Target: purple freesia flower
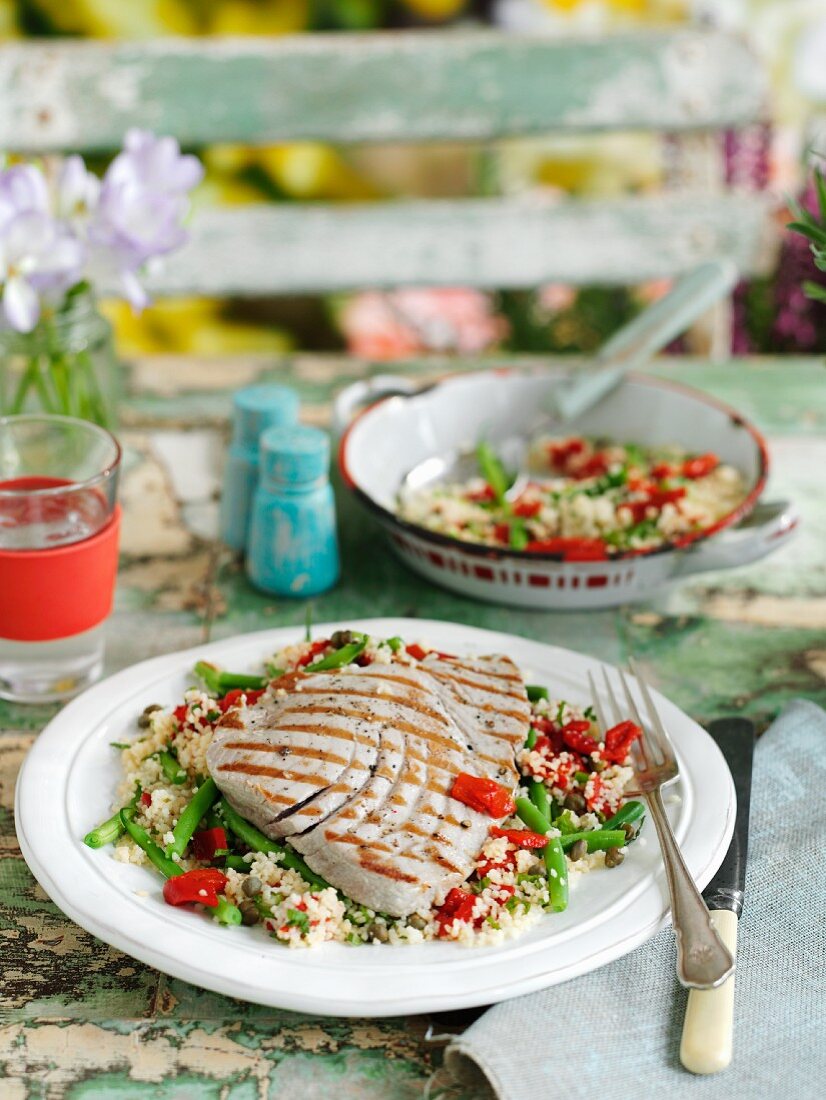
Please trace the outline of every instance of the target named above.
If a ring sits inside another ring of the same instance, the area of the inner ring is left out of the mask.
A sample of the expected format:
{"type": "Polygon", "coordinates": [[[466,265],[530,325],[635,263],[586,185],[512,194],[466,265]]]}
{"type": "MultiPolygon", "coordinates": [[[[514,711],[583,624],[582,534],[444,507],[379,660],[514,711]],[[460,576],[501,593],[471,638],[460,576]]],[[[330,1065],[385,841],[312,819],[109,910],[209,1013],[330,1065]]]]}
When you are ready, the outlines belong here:
{"type": "Polygon", "coordinates": [[[136,274],[148,261],[167,254],[180,247],[189,237],[181,224],[189,208],[186,192],[203,177],[203,169],[196,157],[181,154],[177,141],[170,137],[158,138],[144,131],[130,130],[126,137],[124,151],[115,158],[104,176],[96,209],[89,227],[90,261],[92,269],[102,279],[115,280],[120,290],[135,308],[143,308],[148,301],[136,274]]]}
{"type": "Polygon", "coordinates": [[[74,155],[67,158],[63,163],[56,182],[55,195],[55,203],[57,216],[72,225],[80,232],[84,231],[89,220],[97,207],[101,186],[99,178],[87,169],[82,157],[74,155]]]}
{"type": "Polygon", "coordinates": [[[44,176],[38,168],[30,165],[19,164],[6,169],[0,173],[0,232],[20,213],[33,211],[46,212],[48,208],[48,190],[44,176]]]}
{"type": "Polygon", "coordinates": [[[6,223],[0,235],[0,287],[2,319],[8,326],[22,333],[31,332],[39,319],[42,300],[61,297],[79,278],[83,261],[83,247],[68,229],[45,212],[29,210],[18,214],[6,223]]]}

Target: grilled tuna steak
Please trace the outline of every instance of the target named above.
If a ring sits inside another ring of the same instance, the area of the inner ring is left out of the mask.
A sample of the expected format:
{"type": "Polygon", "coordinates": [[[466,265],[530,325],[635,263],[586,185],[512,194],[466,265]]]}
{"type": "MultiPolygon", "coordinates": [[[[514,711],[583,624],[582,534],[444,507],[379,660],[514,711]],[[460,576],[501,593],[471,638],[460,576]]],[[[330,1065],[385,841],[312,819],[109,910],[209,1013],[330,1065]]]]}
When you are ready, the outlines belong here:
{"type": "Polygon", "coordinates": [[[449,793],[458,772],[490,777],[511,788],[517,781],[513,750],[526,738],[530,712],[521,678],[510,660],[497,657],[458,661],[433,658],[417,668],[400,664],[376,665],[346,671],[291,675],[276,683],[271,692],[252,707],[231,709],[220,721],[206,758],[213,779],[236,809],[271,838],[288,838],[314,870],[356,901],[398,917],[428,907],[470,875],[493,820],[454,800],[449,793]]]}

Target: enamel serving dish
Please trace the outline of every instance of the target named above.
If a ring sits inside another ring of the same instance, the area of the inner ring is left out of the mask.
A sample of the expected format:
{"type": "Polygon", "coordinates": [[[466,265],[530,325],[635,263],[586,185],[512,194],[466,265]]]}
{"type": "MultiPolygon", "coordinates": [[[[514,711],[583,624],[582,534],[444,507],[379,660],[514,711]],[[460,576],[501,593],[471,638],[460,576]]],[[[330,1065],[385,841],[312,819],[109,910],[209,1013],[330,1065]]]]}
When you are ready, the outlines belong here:
{"type": "Polygon", "coordinates": [[[599,436],[646,445],[677,444],[694,453],[712,451],[744,474],[749,492],[742,503],[710,528],[645,552],[628,553],[606,561],[562,561],[559,556],[470,544],[402,520],[396,513],[396,498],[405,475],[427,459],[474,447],[482,437],[492,444],[530,432],[539,410],[548,406],[551,389],[567,380],[565,374],[513,369],[483,371],[453,376],[423,389],[406,377],[381,376],[349,386],[339,395],[334,408],[334,425],[340,433],[339,462],[344,482],[387,530],[394,549],[404,562],[428,579],[469,597],[521,607],[568,610],[604,608],[651,597],[664,583],[690,574],[742,565],[764,557],[782,546],[797,525],[797,512],[789,502],[760,503],[770,464],[766,443],[757,429],[731,408],[698,391],[649,376],[631,375],[599,404],[563,427],[559,433],[599,436]]]}

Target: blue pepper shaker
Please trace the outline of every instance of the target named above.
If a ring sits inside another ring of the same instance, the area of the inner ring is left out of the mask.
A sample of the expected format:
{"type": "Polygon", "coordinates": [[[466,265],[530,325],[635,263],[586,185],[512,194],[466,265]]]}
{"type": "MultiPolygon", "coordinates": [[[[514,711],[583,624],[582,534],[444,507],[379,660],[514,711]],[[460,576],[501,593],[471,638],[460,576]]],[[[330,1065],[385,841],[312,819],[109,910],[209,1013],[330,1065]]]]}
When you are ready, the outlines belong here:
{"type": "Polygon", "coordinates": [[[324,592],[337,582],[340,570],[333,493],[329,478],[330,443],[325,433],[313,427],[296,426],[269,428],[262,434],[260,444],[260,481],[254,497],[246,568],[253,584],[273,595],[308,597],[324,592]]]}
{"type": "Polygon", "coordinates": [[[226,462],[220,517],[221,539],[232,549],[240,551],[246,549],[253,498],[259,476],[259,444],[262,433],[269,427],[294,425],[298,420],[299,398],[295,391],[288,387],[272,384],[261,384],[243,388],[234,394],[232,418],[233,434],[226,462]]]}

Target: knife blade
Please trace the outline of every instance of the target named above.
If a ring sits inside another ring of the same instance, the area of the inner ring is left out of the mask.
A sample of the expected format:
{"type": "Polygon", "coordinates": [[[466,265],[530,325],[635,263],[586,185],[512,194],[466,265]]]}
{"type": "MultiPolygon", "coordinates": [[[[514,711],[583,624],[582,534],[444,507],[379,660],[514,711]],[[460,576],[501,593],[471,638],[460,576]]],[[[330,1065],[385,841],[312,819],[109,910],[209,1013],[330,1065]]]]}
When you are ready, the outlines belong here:
{"type": "MultiPolygon", "coordinates": [[[[728,718],[712,722],[707,729],[722,751],[732,775],[736,794],[736,812],[734,832],[729,848],[718,870],[702,893],[710,911],[712,922],[734,957],[736,950],[738,920],[742,911],[745,891],[751,789],[755,732],[753,724],[744,718],[728,718]]],[[[733,1052],[734,975],[715,990],[690,990],[687,1004],[680,1050],[680,1059],[685,1068],[696,1074],[717,1073],[729,1065],[733,1052]]]]}

